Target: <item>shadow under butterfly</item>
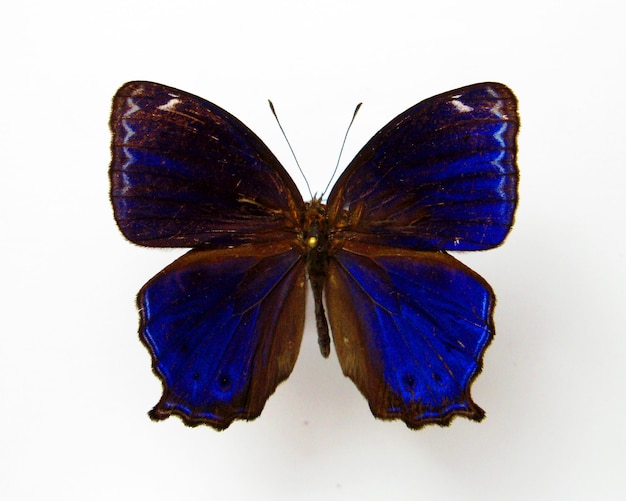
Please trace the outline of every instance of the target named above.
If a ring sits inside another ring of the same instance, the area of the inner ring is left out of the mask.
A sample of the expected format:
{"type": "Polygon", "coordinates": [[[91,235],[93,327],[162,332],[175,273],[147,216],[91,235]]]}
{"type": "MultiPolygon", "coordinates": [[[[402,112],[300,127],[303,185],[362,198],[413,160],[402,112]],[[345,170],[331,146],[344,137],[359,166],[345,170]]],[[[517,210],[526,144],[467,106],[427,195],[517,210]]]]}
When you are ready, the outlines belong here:
{"type": "Polygon", "coordinates": [[[305,204],[292,179],[263,142],[237,118],[210,102],[176,89],[151,82],[128,82],[114,96],[110,126],[112,131],[111,196],[116,222],[127,239],[142,246],[194,248],[152,278],[139,292],[140,338],[152,355],[153,370],[163,383],[163,397],[148,415],[158,421],[177,414],[188,425],[207,424],[221,431],[237,419],[255,419],[278,384],[290,375],[298,354],[304,326],[306,275],[312,286],[321,353],[326,358],[331,350],[324,301],[335,347],[344,374],[353,380],[378,419],[400,419],[415,430],[429,424],[448,425],[456,415],[480,422],[485,412],[471,400],[470,386],[482,368],[483,353],[494,335],[493,312],[495,297],[488,283],[445,251],[483,250],[500,245],[512,226],[517,200],[516,136],[519,124],[514,93],[500,83],[481,83],[454,90],[423,101],[393,119],[366,144],[338,179],[325,205],[317,198],[305,204]]]}

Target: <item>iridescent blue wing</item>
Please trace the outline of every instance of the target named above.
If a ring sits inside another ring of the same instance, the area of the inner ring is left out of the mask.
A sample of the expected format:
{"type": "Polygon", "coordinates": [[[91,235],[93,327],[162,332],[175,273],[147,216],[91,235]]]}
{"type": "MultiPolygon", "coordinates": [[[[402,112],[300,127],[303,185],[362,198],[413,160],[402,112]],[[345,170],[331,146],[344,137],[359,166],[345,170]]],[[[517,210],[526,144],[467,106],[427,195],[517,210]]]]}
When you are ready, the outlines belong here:
{"type": "Polygon", "coordinates": [[[469,86],[439,95],[419,103],[394,119],[382,129],[364,146],[339,179],[328,198],[328,212],[331,225],[341,230],[342,238],[364,242],[420,250],[474,250],[491,248],[500,244],[509,232],[517,202],[516,136],[519,125],[515,95],[505,86],[497,83],[483,83],[469,86]]]}
{"type": "Polygon", "coordinates": [[[220,248],[252,242],[257,243],[293,238],[303,202],[294,183],[275,157],[259,138],[235,117],[212,103],[177,89],[150,82],[129,82],[120,88],[114,97],[110,126],[112,131],[111,196],[116,220],[124,235],[130,240],[141,245],[163,247],[192,247],[200,244],[220,248]]]}
{"type": "Polygon", "coordinates": [[[152,355],[154,371],[163,383],[163,396],[149,415],[156,420],[178,414],[188,426],[204,423],[224,430],[234,419],[254,419],[278,384],[290,374],[298,354],[303,329],[305,262],[300,252],[296,251],[304,205],[293,181],[262,141],[235,117],[208,101],[176,89],[149,82],[131,82],[121,87],[114,98],[110,124],[112,132],[111,195],[116,221],[127,239],[142,245],[168,247],[197,247],[146,283],[137,297],[141,316],[140,337],[152,355]]]}
{"type": "Polygon", "coordinates": [[[501,84],[483,83],[455,90],[423,101],[392,120],[367,143],[339,179],[328,199],[332,248],[326,290],[326,297],[334,342],[342,368],[368,400],[373,413],[383,419],[402,419],[409,427],[418,428],[430,423],[447,425],[456,414],[480,421],[485,413],[471,400],[470,386],[481,369],[484,352],[494,334],[492,315],[495,298],[489,286],[482,278],[445,253],[445,250],[477,250],[499,246],[511,228],[517,201],[516,135],[519,125],[515,98],[511,91],[501,84]]]}
{"type": "Polygon", "coordinates": [[[217,429],[225,429],[235,419],[253,419],[260,414],[268,397],[273,393],[277,385],[291,373],[297,357],[303,330],[305,297],[305,263],[287,242],[222,250],[192,250],[159,273],[143,287],[137,298],[141,316],[140,336],[152,355],[154,372],[163,382],[163,396],[149,415],[156,420],[164,419],[173,414],[180,416],[187,425],[209,424],[217,429]]]}
{"type": "Polygon", "coordinates": [[[495,299],[490,287],[482,278],[446,253],[412,251],[352,243],[347,243],[330,263],[326,297],[335,346],[344,374],[353,380],[368,401],[373,414],[380,419],[401,419],[412,429],[432,423],[447,425],[457,414],[480,422],[485,412],[471,400],[470,386],[482,367],[482,355],[494,334],[492,315],[495,299]]]}

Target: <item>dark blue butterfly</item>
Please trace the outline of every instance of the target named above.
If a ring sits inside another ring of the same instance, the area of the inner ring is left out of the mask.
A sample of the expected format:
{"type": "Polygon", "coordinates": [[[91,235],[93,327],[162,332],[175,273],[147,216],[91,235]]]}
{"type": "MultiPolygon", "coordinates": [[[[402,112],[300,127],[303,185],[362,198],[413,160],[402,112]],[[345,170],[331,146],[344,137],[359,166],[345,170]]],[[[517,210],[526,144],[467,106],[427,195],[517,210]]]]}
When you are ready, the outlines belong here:
{"type": "Polygon", "coordinates": [[[499,246],[511,228],[517,200],[516,138],[518,123],[515,95],[501,83],[482,83],[451,91],[421,102],[392,120],[365,145],[335,184],[325,206],[317,198],[305,204],[290,176],[260,139],[236,118],[212,103],[176,89],[149,82],[129,82],[115,96],[110,124],[112,132],[111,197],[118,226],[130,241],[145,246],[194,248],[155,276],[139,291],[140,337],[152,355],[154,371],[163,383],[163,397],[149,414],[155,421],[177,414],[188,425],[207,424],[219,430],[228,427],[234,419],[255,419],[279,383],[289,376],[297,359],[304,323],[306,274],[313,289],[320,348],[326,358],[331,345],[322,296],[324,296],[335,346],[344,374],[354,381],[377,418],[402,420],[413,429],[432,423],[446,426],[457,414],[480,422],[485,412],[471,400],[470,386],[481,370],[483,354],[494,334],[492,314],[496,298],[486,281],[444,251],[482,250],[499,246]]]}

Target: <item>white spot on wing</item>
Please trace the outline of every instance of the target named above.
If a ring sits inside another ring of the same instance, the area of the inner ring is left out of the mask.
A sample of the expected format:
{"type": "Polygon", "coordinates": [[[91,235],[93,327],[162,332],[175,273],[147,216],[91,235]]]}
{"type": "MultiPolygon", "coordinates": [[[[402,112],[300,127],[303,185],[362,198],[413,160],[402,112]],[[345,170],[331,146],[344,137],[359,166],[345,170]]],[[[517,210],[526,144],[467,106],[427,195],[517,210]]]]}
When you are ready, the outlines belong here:
{"type": "Polygon", "coordinates": [[[509,119],[504,111],[504,104],[502,100],[497,100],[494,104],[492,108],[491,107],[490,112],[500,119],[505,120],[509,119]]]}
{"type": "Polygon", "coordinates": [[[129,166],[134,164],[136,161],[131,149],[127,147],[123,147],[122,150],[124,154],[125,158],[125,159],[124,163],[120,169],[121,171],[125,171],[129,166]]]}
{"type": "Polygon", "coordinates": [[[175,98],[170,99],[167,103],[160,106],[158,106],[158,108],[164,111],[173,111],[177,104],[180,103],[180,99],[175,97],[175,98]]]}
{"type": "Polygon", "coordinates": [[[135,103],[132,97],[128,97],[126,101],[128,108],[122,115],[124,118],[128,117],[136,112],[140,109],[138,105],[135,103]]]}
{"type": "Polygon", "coordinates": [[[503,136],[505,132],[508,128],[508,124],[505,122],[503,122],[498,130],[493,136],[500,146],[502,149],[506,148],[506,144],[505,140],[503,136]]]}
{"type": "Polygon", "coordinates": [[[135,134],[135,132],[127,122],[128,121],[124,120],[121,125],[125,132],[123,140],[124,143],[127,143],[131,137],[135,134]]]}
{"type": "Polygon", "coordinates": [[[457,99],[454,99],[450,101],[453,106],[460,112],[464,113],[473,111],[474,108],[465,104],[461,101],[457,99]]]}

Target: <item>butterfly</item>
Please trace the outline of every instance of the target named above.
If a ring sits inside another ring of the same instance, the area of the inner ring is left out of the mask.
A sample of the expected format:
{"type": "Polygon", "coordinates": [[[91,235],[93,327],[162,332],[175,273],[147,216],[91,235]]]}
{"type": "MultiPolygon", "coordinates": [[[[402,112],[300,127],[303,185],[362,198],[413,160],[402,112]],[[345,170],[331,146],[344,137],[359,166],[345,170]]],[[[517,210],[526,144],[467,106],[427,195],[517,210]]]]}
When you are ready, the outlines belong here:
{"type": "Polygon", "coordinates": [[[151,354],[153,371],[163,384],[163,396],[149,414],[154,421],[177,415],[189,426],[205,424],[222,431],[236,419],[251,420],[259,416],[268,398],[294,368],[303,335],[307,275],[314,299],[319,346],[323,357],[329,357],[331,337],[342,369],[367,400],[374,417],[387,420],[399,419],[415,430],[429,424],[447,426],[456,415],[480,422],[486,413],[471,400],[470,387],[482,368],[484,352],[494,335],[494,292],[484,279],[446,252],[490,249],[501,244],[512,226],[517,202],[516,138],[519,125],[516,97],[500,83],[482,83],[460,88],[422,101],[390,121],[360,151],[337,180],[325,204],[318,197],[305,204],[293,180],[264,143],[238,119],[216,105],[192,94],[156,83],[133,81],[122,86],[114,96],[110,125],[112,133],[111,196],[115,219],[125,238],[136,244],[152,247],[188,247],[193,248],[154,277],[139,291],[140,338],[151,354]]]}

